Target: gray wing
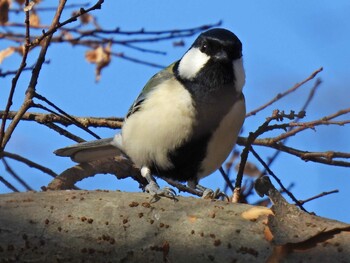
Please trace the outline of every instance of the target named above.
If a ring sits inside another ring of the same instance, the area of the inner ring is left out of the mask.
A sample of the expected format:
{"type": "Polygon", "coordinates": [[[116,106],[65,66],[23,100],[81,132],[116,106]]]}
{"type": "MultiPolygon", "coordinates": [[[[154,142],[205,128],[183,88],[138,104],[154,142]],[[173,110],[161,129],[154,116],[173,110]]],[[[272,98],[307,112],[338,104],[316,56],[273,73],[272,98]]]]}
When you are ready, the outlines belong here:
{"type": "Polygon", "coordinates": [[[90,161],[102,159],[109,157],[112,157],[120,155],[125,155],[122,149],[121,140],[121,135],[117,134],[115,137],[80,143],[59,149],[54,152],[56,155],[61,156],[70,157],[74,161],[78,163],[88,162],[90,161]]]}
{"type": "Polygon", "coordinates": [[[173,68],[176,62],[175,62],[153,76],[146,84],[143,89],[130,108],[126,116],[126,118],[127,118],[134,113],[141,107],[142,103],[146,98],[148,93],[153,90],[153,88],[157,86],[161,83],[170,78],[174,77],[173,70],[173,68]]]}
{"type": "MultiPolygon", "coordinates": [[[[56,150],[54,153],[59,156],[63,156],[70,157],[74,161],[80,163],[92,161],[114,156],[121,155],[127,156],[123,151],[121,134],[117,134],[114,138],[110,138],[104,139],[81,143],[73,145],[63,148],[56,150]]],[[[174,77],[173,68],[176,62],[169,66],[153,76],[147,83],[138,97],[130,108],[126,116],[126,118],[135,112],[141,107],[142,103],[146,98],[148,93],[153,90],[153,88],[157,86],[168,79],[174,77]]]]}

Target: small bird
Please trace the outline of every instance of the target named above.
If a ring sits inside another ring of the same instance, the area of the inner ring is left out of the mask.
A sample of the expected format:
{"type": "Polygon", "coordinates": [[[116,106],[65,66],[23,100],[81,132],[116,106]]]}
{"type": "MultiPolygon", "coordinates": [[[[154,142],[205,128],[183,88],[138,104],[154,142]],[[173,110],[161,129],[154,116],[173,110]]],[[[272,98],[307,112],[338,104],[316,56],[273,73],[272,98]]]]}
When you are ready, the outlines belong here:
{"type": "Polygon", "coordinates": [[[73,161],[81,163],[113,156],[123,153],[132,160],[134,164],[140,168],[142,176],[149,182],[144,189],[154,195],[174,196],[174,191],[167,187],[160,189],[153,175],[169,178],[181,182],[187,182],[189,187],[200,190],[203,194],[208,189],[197,184],[200,179],[209,175],[219,168],[228,156],[235,144],[245,118],[245,100],[242,90],[245,83],[245,74],[242,58],[242,44],[236,35],[228,30],[220,28],[214,28],[200,34],[182,58],[156,74],[150,79],[132,105],[127,114],[120,133],[111,138],[82,143],[56,150],[55,154],[61,156],[69,156],[73,161]]]}

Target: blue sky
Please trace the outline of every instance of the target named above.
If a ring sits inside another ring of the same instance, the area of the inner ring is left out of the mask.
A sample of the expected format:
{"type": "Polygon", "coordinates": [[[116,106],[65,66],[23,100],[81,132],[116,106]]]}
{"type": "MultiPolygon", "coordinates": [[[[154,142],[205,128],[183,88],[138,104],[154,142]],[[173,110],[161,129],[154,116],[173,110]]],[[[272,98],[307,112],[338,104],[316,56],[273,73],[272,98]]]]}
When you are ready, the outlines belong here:
{"type": "MultiPolygon", "coordinates": [[[[314,71],[322,66],[324,70],[319,76],[323,82],[307,112],[306,121],[310,121],[349,107],[350,55],[349,49],[350,39],[350,2],[345,0],[333,1],[187,1],[163,1],[159,0],[143,1],[107,1],[103,5],[102,9],[94,12],[100,25],[105,28],[120,27],[125,30],[136,30],[143,28],[150,30],[175,29],[188,28],[222,21],[224,27],[236,33],[243,43],[244,62],[247,76],[247,80],[244,90],[249,111],[268,101],[278,93],[283,91],[306,78],[314,71]]],[[[43,67],[36,90],[72,115],[85,116],[124,116],[134,99],[147,81],[158,69],[114,58],[109,67],[103,70],[101,81],[95,84],[94,66],[84,61],[84,48],[53,44],[47,54],[50,64],[43,67]]],[[[292,191],[298,199],[305,199],[325,191],[339,189],[340,193],[324,197],[306,204],[307,209],[319,215],[350,222],[350,211],[348,207],[350,180],[350,169],[305,162],[282,153],[271,167],[287,186],[293,181],[295,185],[292,191]]],[[[18,153],[48,167],[59,173],[73,164],[69,159],[57,157],[51,153],[56,149],[71,144],[69,140],[38,124],[21,122],[6,150],[18,153]]],[[[326,126],[305,132],[290,139],[288,145],[306,150],[318,151],[333,150],[350,152],[349,127],[326,126]]],[[[171,41],[144,45],[144,47],[166,51],[167,55],[147,54],[116,46],[114,51],[137,57],[163,65],[167,65],[180,58],[195,38],[185,39],[186,46],[174,48],[171,41]]],[[[247,119],[244,128],[244,135],[256,129],[274,109],[288,110],[298,110],[303,104],[314,82],[313,80],[295,93],[280,101],[254,117],[247,119]]],[[[130,191],[138,191],[138,184],[130,180],[118,181],[112,176],[100,175],[79,183],[80,187],[88,189],[118,189],[130,191]]],[[[49,177],[15,162],[9,163],[33,188],[38,189],[50,181],[49,177]]],[[[29,71],[21,76],[15,98],[13,109],[17,109],[22,101],[30,76],[29,71]]],[[[216,188],[224,185],[220,175],[216,173],[200,182],[205,186],[216,188]]],[[[18,68],[20,57],[14,54],[0,65],[4,71],[18,68]]],[[[0,79],[0,98],[4,98],[8,94],[11,78],[0,79]]],[[[102,137],[110,137],[115,132],[107,129],[94,129],[102,137]]],[[[274,152],[256,146],[256,151],[266,158],[274,152]]],[[[21,190],[22,188],[10,178],[1,165],[0,175],[5,177],[21,190]]],[[[72,130],[85,139],[90,140],[91,136],[73,127],[72,130]]],[[[30,54],[29,60],[32,64],[37,56],[37,50],[30,54]]],[[[0,183],[0,193],[10,192],[5,186],[0,183]]],[[[42,19],[44,23],[49,23],[51,16],[45,15],[42,19]]],[[[0,50],[6,47],[7,43],[4,41],[0,43],[0,50]]],[[[0,99],[0,105],[3,110],[6,100],[0,99]]],[[[72,10],[64,14],[63,19],[68,18],[72,10]]],[[[253,157],[252,162],[257,163],[253,157]]]]}

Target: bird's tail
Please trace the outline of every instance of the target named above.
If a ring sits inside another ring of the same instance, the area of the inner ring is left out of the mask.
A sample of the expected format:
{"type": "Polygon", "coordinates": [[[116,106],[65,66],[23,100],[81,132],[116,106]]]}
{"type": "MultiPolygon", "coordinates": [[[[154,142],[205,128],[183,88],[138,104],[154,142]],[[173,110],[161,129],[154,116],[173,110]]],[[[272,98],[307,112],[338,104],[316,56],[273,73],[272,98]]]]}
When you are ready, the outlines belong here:
{"type": "Polygon", "coordinates": [[[75,162],[80,163],[92,161],[120,155],[125,155],[123,151],[121,135],[117,134],[115,137],[111,138],[103,139],[81,143],[58,149],[54,153],[59,156],[64,156],[69,157],[75,162]]]}

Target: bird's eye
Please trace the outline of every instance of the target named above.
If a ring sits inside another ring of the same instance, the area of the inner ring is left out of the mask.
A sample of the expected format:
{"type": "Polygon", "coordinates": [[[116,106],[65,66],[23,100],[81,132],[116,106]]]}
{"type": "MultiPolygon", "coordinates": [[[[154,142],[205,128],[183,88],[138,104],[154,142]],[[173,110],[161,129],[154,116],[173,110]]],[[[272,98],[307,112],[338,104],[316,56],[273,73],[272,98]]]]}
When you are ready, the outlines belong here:
{"type": "Polygon", "coordinates": [[[203,43],[201,47],[201,51],[204,53],[208,50],[208,44],[207,43],[203,43]]]}

